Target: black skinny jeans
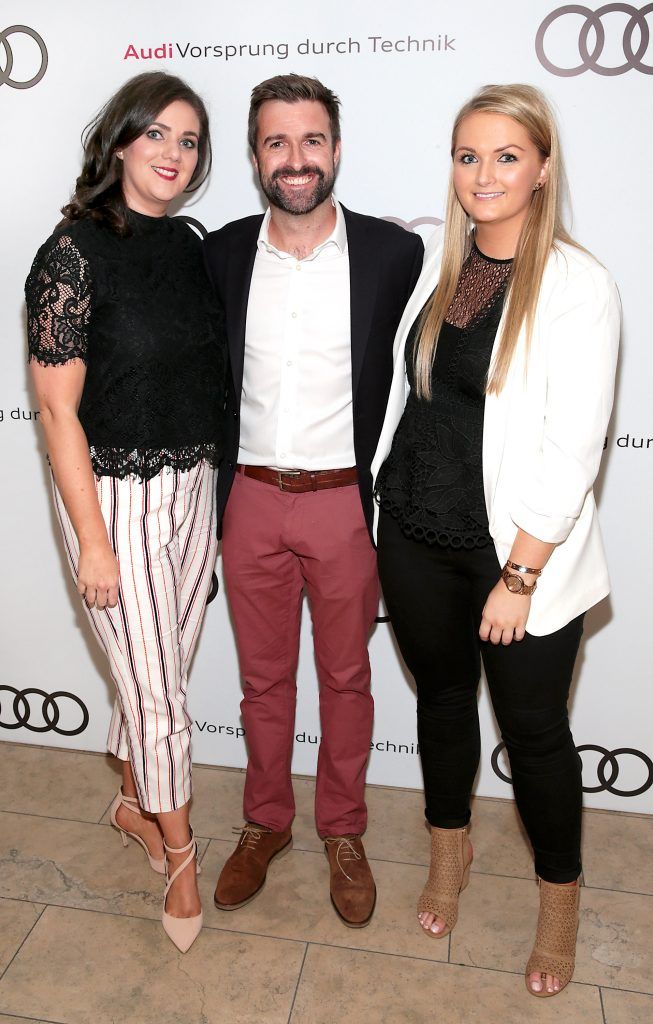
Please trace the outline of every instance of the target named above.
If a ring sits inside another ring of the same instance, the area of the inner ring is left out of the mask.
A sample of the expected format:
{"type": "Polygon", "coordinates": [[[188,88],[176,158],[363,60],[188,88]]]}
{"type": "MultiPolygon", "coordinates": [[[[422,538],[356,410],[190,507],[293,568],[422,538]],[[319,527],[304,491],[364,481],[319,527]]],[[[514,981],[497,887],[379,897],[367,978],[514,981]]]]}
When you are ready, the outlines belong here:
{"type": "Polygon", "coordinates": [[[381,512],[379,531],[379,571],[385,600],[403,659],[416,681],[418,736],[426,796],[426,818],[433,827],[460,828],[469,822],[471,793],[480,758],[480,734],[477,700],[481,656],[497,721],[509,756],[516,803],[534,851],[536,874],[551,883],[573,882],[581,871],[580,854],[582,789],[580,760],[569,727],[567,704],[570,684],[583,626],[582,615],[551,635],[526,637],[505,647],[481,641],[478,634],[483,606],[501,571],[493,545],[470,550],[431,545],[407,538],[391,515],[381,512]]]}

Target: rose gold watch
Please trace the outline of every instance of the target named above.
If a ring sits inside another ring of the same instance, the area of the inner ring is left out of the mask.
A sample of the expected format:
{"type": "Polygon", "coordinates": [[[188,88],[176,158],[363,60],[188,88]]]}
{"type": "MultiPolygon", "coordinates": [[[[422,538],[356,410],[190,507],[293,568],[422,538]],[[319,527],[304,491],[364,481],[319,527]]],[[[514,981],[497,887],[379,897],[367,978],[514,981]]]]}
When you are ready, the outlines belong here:
{"type": "Polygon", "coordinates": [[[537,587],[537,580],[531,585],[526,585],[521,576],[515,573],[511,573],[507,563],[502,570],[501,577],[510,593],[523,596],[531,596],[535,591],[537,587]]]}

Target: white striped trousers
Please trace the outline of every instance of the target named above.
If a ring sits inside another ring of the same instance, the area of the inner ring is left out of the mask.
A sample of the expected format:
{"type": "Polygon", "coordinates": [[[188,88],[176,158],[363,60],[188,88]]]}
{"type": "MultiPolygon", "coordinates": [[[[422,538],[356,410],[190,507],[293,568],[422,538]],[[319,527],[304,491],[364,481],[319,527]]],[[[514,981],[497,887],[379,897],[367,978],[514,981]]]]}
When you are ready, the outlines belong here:
{"type": "MultiPolygon", "coordinates": [[[[215,510],[215,470],[203,461],[187,472],[165,469],[150,481],[104,477],[96,479],[97,494],[111,544],[120,566],[119,600],[116,608],[86,610],[97,637],[106,652],[117,695],[108,736],[108,750],[117,757],[131,762],[142,808],[154,813],[174,810],[187,803],[191,795],[190,719],[186,710],[187,673],[202,621],[217,553],[215,510]]],[[[53,490],[67,554],[76,581],[79,552],[77,538],[56,485],[53,490]]]]}

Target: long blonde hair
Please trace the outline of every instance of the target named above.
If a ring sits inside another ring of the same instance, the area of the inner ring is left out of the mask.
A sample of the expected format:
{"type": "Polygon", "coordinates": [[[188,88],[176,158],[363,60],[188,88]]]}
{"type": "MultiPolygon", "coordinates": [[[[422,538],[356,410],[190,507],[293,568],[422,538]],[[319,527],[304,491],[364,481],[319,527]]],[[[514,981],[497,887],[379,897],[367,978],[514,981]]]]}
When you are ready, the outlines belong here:
{"type": "MultiPolygon", "coordinates": [[[[552,248],[559,241],[577,246],[562,224],[562,198],[564,179],[558,132],[553,114],[541,91],[523,84],[487,85],[462,107],[455,120],[452,133],[452,158],[458,131],[464,118],[477,111],[507,115],[524,128],[544,159],[549,160],[546,184],[533,192],[530,207],[520,235],[507,292],[504,322],[496,356],[490,371],[486,392],[498,394],[504,385],[522,325],[526,325],[527,346],[530,340],[543,273],[552,248]]],[[[454,189],[452,168],[448,190],[443,257],[437,289],[423,312],[419,325],[419,339],[414,351],[414,364],[417,393],[420,397],[431,399],[431,376],[438,336],[454,296],[463,264],[470,251],[472,243],[471,221],[462,206],[454,189]]]]}

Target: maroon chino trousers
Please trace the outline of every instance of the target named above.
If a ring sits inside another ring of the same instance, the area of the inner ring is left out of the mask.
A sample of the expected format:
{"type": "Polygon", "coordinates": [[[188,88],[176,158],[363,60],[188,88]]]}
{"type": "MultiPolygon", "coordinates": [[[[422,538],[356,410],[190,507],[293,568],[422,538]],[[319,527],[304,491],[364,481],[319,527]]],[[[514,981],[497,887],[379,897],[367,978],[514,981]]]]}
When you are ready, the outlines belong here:
{"type": "Polygon", "coordinates": [[[371,675],[367,644],[377,611],[379,591],[375,552],[366,527],[357,484],[296,494],[236,473],[223,521],[223,563],[225,579],[235,627],[244,691],[241,707],[249,754],[244,799],[244,818],[279,832],[293,821],[295,808],[291,779],[302,595],[305,587],[312,617],[322,736],[318,758],[315,809],[317,829],[321,837],[364,833],[367,820],[363,789],[372,733],[373,701],[370,691],[371,675]]]}

